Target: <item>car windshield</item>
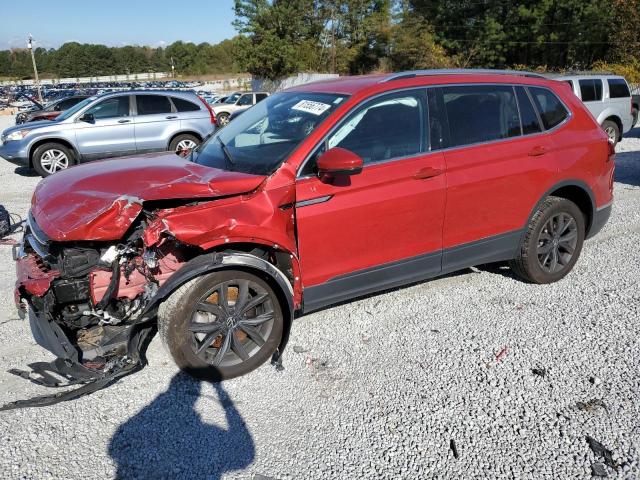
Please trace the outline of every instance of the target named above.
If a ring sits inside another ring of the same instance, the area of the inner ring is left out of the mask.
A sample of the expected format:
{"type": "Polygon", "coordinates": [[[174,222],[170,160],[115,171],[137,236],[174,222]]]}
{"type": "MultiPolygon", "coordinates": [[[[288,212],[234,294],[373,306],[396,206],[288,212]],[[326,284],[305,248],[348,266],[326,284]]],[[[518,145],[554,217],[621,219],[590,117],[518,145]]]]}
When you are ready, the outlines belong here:
{"type": "Polygon", "coordinates": [[[336,94],[301,92],[283,92],[269,97],[246,111],[223,128],[191,154],[191,160],[198,164],[216,168],[260,175],[268,175],[274,172],[297,146],[333,111],[343,102],[346,96],[336,94]]]}
{"type": "Polygon", "coordinates": [[[94,96],[86,99],[78,103],[74,106],[67,110],[56,118],[56,121],[61,121],[65,120],[69,118],[99,97],[94,96]]]}

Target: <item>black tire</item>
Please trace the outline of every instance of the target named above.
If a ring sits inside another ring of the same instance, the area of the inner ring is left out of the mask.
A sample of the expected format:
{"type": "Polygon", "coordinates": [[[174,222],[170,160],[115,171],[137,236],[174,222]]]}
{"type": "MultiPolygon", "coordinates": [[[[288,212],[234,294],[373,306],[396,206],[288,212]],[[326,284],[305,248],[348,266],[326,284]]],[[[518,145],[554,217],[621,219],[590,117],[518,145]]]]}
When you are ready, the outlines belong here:
{"type": "Polygon", "coordinates": [[[609,135],[610,141],[613,140],[613,144],[616,145],[621,137],[621,133],[619,128],[616,122],[609,120],[605,120],[602,125],[603,130],[609,135]]]}
{"type": "Polygon", "coordinates": [[[198,137],[190,134],[180,134],[175,137],[169,144],[169,150],[174,152],[180,156],[186,156],[188,153],[199,145],[200,145],[201,141],[198,137]]]}
{"type": "Polygon", "coordinates": [[[38,146],[33,153],[32,158],[32,163],[33,167],[38,174],[43,177],[47,177],[58,171],[64,170],[76,164],[74,152],[66,146],[59,143],[51,142],[38,146]],[[57,155],[58,151],[61,155],[57,155]]]}
{"type": "Polygon", "coordinates": [[[581,251],[585,236],[585,218],[583,212],[572,202],[564,198],[548,197],[539,207],[534,214],[525,232],[519,251],[518,257],[510,262],[511,269],[524,281],[540,284],[552,283],[560,280],[570,272],[578,259],[581,251]],[[575,225],[575,243],[568,233],[556,236],[553,229],[560,230],[564,224],[572,225],[566,229],[572,229],[575,225]],[[552,269],[554,256],[558,270],[552,269]],[[552,257],[547,259],[547,249],[552,257]],[[563,223],[553,221],[560,218],[563,223]],[[574,225],[570,222],[567,218],[573,219],[574,225]]]}
{"type": "Polygon", "coordinates": [[[218,126],[220,127],[224,127],[225,126],[229,123],[230,119],[230,114],[226,112],[223,112],[218,114],[216,118],[218,126]]]}
{"type": "Polygon", "coordinates": [[[638,121],[638,110],[637,108],[633,108],[632,111],[632,128],[635,127],[638,121]]]}
{"type": "Polygon", "coordinates": [[[244,271],[224,270],[199,277],[185,284],[172,294],[161,306],[158,313],[158,330],[165,346],[179,368],[200,379],[214,381],[226,380],[246,374],[268,361],[279,345],[282,337],[284,324],[282,311],[275,292],[263,279],[244,271]],[[220,294],[216,287],[225,288],[228,297],[227,306],[234,310],[237,304],[229,305],[235,287],[237,302],[240,295],[239,284],[233,282],[247,282],[248,295],[243,303],[246,307],[260,296],[267,295],[266,299],[248,311],[247,316],[241,315],[232,319],[233,327],[229,327],[228,318],[218,318],[217,314],[208,314],[195,306],[205,304],[211,308],[218,307],[222,304],[219,299],[220,294]],[[267,318],[272,311],[272,319],[254,328],[251,334],[247,334],[241,325],[242,321],[258,321],[261,316],[267,318]],[[207,329],[209,331],[216,329],[211,335],[217,335],[198,355],[197,350],[207,339],[207,333],[190,331],[196,324],[199,330],[207,329]],[[241,343],[245,354],[250,355],[243,361],[232,345],[237,341],[241,343]],[[212,364],[225,345],[230,345],[220,358],[227,359],[226,363],[212,364]],[[234,334],[218,333],[217,328],[221,325],[227,328],[234,328],[234,334]],[[261,337],[262,345],[252,339],[257,330],[261,337]],[[216,303],[209,302],[215,295],[216,303]]]}

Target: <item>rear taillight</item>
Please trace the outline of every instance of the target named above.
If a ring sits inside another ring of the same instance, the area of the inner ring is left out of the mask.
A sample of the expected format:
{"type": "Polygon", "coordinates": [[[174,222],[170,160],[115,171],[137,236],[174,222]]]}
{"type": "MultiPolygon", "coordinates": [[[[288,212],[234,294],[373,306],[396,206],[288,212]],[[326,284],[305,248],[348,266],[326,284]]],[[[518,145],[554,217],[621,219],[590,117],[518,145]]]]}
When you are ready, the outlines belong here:
{"type": "Polygon", "coordinates": [[[203,103],[209,112],[210,116],[211,124],[215,126],[217,123],[215,115],[211,107],[207,101],[203,98],[199,96],[198,95],[199,100],[203,103]]]}

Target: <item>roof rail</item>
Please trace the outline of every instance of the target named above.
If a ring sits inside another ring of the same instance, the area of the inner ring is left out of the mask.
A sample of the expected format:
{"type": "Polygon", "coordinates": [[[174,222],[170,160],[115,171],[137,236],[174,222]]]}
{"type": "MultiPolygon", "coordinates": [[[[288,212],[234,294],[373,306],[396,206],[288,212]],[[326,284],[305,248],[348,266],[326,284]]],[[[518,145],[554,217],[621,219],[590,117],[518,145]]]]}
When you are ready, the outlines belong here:
{"type": "Polygon", "coordinates": [[[391,74],[380,81],[380,83],[421,76],[467,74],[509,75],[513,75],[537,78],[544,78],[544,76],[540,74],[526,71],[508,70],[478,69],[432,69],[430,70],[420,70],[399,72],[391,74]]]}

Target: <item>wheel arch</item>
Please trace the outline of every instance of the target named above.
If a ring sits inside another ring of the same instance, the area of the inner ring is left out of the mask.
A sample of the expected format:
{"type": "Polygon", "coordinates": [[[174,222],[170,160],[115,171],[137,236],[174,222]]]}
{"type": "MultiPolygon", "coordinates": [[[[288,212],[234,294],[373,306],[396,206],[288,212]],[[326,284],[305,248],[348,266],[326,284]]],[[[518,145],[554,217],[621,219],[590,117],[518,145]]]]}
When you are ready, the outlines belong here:
{"type": "Polygon", "coordinates": [[[155,315],[160,304],[182,285],[195,278],[212,272],[224,270],[242,270],[256,275],[265,280],[273,289],[276,294],[283,313],[284,322],[282,339],[278,348],[272,358],[272,364],[279,365],[282,353],[288,343],[289,335],[295,312],[293,289],[285,274],[270,262],[250,253],[230,251],[207,253],[196,257],[185,264],[164,283],[145,308],[142,318],[150,319],[155,315]]]}
{"type": "Polygon", "coordinates": [[[47,143],[57,143],[62,145],[71,150],[77,162],[81,161],[80,160],[80,156],[74,145],[72,143],[65,139],[54,137],[55,138],[48,137],[34,141],[29,147],[29,151],[28,155],[29,161],[29,167],[33,169],[33,155],[36,149],[40,146],[47,143]]]}
{"type": "Polygon", "coordinates": [[[623,131],[624,127],[622,121],[620,117],[616,115],[609,115],[603,120],[602,124],[606,121],[611,121],[615,123],[618,127],[619,131],[619,136],[618,141],[620,140],[623,134],[623,131]]]}
{"type": "Polygon", "coordinates": [[[541,198],[536,204],[531,212],[526,225],[528,225],[538,209],[548,196],[553,196],[567,199],[575,203],[585,216],[585,222],[586,228],[585,237],[588,237],[591,228],[593,224],[593,220],[596,209],[595,197],[590,187],[585,182],[575,179],[563,181],[552,186],[541,198]]]}

